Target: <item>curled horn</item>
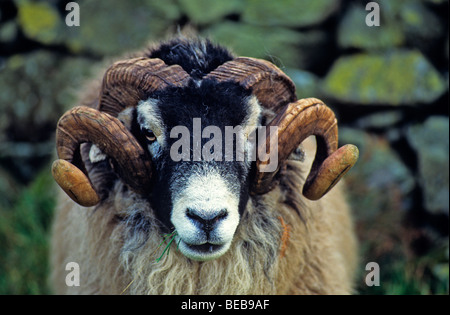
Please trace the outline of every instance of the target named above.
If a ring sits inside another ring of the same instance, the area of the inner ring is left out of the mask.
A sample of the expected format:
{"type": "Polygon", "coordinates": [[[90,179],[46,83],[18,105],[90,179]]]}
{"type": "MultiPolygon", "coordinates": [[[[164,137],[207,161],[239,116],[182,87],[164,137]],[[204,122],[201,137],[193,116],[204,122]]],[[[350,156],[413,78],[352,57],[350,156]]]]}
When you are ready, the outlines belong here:
{"type": "MultiPolygon", "coordinates": [[[[314,200],[319,199],[331,189],[356,162],[358,158],[358,150],[356,146],[348,144],[338,149],[338,134],[337,121],[333,112],[319,100],[314,98],[298,100],[285,106],[272,121],[268,126],[277,126],[277,131],[275,135],[267,134],[266,141],[258,146],[258,150],[265,150],[272,143],[278,143],[278,148],[269,148],[276,151],[279,167],[298,146],[304,140],[311,135],[316,135],[317,149],[315,158],[303,188],[303,195],[309,199],[314,200]],[[270,141],[273,136],[278,137],[277,142],[270,141]]],[[[253,192],[259,194],[265,193],[271,189],[276,172],[263,172],[266,165],[270,164],[270,160],[262,161],[257,159],[256,166],[257,171],[253,185],[253,192]]]]}
{"type": "Polygon", "coordinates": [[[266,140],[259,144],[256,152],[266,152],[269,146],[269,156],[275,150],[278,160],[278,166],[275,171],[266,171],[270,160],[263,161],[257,158],[256,165],[256,172],[251,191],[254,194],[265,194],[274,187],[274,178],[283,163],[302,141],[311,135],[315,135],[317,140],[317,149],[315,158],[303,189],[303,193],[308,199],[315,200],[319,199],[331,189],[356,162],[358,158],[358,148],[353,145],[346,145],[338,149],[338,137],[337,122],[333,111],[319,100],[313,98],[296,100],[295,87],[293,83],[279,68],[267,61],[253,58],[245,58],[241,57],[228,62],[222,65],[208,75],[219,81],[231,80],[239,83],[246,88],[251,88],[254,94],[263,107],[271,108],[277,115],[267,126],[277,126],[277,134],[266,133],[266,140]],[[278,143],[276,148],[270,147],[270,143],[278,143]],[[277,141],[270,141],[271,137],[277,137],[277,141]]]}
{"type": "Polygon", "coordinates": [[[132,189],[139,193],[146,193],[150,188],[152,170],[150,158],[140,145],[131,132],[116,118],[120,112],[128,107],[136,106],[140,100],[145,99],[152,92],[170,85],[181,86],[187,82],[189,75],[178,65],[168,66],[161,60],[156,58],[134,58],[114,63],[105,73],[101,90],[98,109],[81,106],[73,108],[64,114],[60,119],[57,126],[56,141],[58,159],[52,164],[52,172],[56,181],[71,198],[82,206],[92,206],[98,203],[100,199],[89,178],[80,156],[80,144],[86,142],[95,144],[112,159],[119,175],[132,189]]]}
{"type": "Polygon", "coordinates": [[[106,113],[84,106],[74,108],[63,115],[58,123],[56,138],[57,138],[57,154],[60,159],[54,162],[52,170],[55,179],[65,192],[75,201],[84,206],[92,206],[99,202],[99,198],[87,177],[87,173],[81,161],[79,145],[85,142],[95,143],[104,152],[114,160],[120,177],[136,191],[145,192],[149,187],[148,178],[151,178],[151,164],[145,152],[134,137],[119,120],[106,113]]]}

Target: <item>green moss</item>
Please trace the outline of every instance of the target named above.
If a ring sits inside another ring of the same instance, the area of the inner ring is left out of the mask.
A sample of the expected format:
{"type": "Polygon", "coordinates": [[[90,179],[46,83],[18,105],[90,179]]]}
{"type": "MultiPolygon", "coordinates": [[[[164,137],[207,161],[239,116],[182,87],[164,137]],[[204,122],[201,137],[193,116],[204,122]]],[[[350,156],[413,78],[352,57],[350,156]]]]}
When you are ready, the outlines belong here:
{"type": "Polygon", "coordinates": [[[414,43],[416,47],[425,48],[430,44],[430,39],[436,39],[443,34],[443,30],[437,17],[424,4],[419,1],[406,1],[400,0],[396,1],[384,0],[379,0],[378,3],[380,7],[380,27],[368,27],[365,23],[365,18],[368,13],[365,9],[364,4],[356,2],[350,6],[340,21],[338,28],[338,44],[344,48],[356,48],[373,51],[395,47],[399,47],[408,42],[408,44],[414,43]]]}
{"type": "Polygon", "coordinates": [[[229,22],[225,22],[204,30],[203,35],[210,37],[215,41],[234,50],[237,55],[248,56],[259,58],[265,58],[281,66],[295,66],[301,63],[302,54],[297,48],[295,43],[301,42],[305,37],[305,35],[291,30],[280,27],[273,27],[253,26],[241,23],[229,22]]]}
{"type": "Polygon", "coordinates": [[[413,51],[400,50],[384,54],[360,54],[339,58],[325,79],[324,86],[327,94],[341,101],[353,103],[366,104],[401,105],[412,105],[432,102],[444,93],[446,86],[442,77],[423,56],[419,51],[413,51]]]}
{"type": "Polygon", "coordinates": [[[36,2],[20,1],[18,8],[18,17],[20,25],[24,33],[29,37],[45,43],[52,43],[57,37],[58,33],[58,29],[61,25],[60,17],[54,7],[44,2],[36,2]]]}
{"type": "Polygon", "coordinates": [[[225,1],[221,0],[179,0],[180,8],[181,6],[182,11],[186,13],[189,18],[194,24],[201,25],[212,23],[216,22],[226,15],[235,13],[240,13],[244,4],[244,2],[240,0],[229,0],[225,1]]]}
{"type": "Polygon", "coordinates": [[[415,25],[420,25],[418,24],[423,23],[422,19],[420,15],[417,11],[413,10],[409,7],[407,7],[402,14],[403,18],[407,23],[415,25]]]}
{"type": "Polygon", "coordinates": [[[352,5],[342,19],[338,27],[338,42],[341,47],[346,48],[352,47],[370,50],[382,49],[399,46],[403,44],[405,40],[400,23],[397,19],[389,18],[387,14],[383,14],[383,18],[381,22],[382,27],[368,27],[365,23],[365,16],[369,13],[360,5],[352,5]]]}
{"type": "Polygon", "coordinates": [[[319,0],[309,1],[285,0],[281,1],[265,0],[248,0],[246,3],[243,15],[243,20],[248,23],[257,25],[276,26],[301,27],[309,26],[317,24],[323,21],[333,13],[337,9],[339,2],[337,1],[319,0]]]}

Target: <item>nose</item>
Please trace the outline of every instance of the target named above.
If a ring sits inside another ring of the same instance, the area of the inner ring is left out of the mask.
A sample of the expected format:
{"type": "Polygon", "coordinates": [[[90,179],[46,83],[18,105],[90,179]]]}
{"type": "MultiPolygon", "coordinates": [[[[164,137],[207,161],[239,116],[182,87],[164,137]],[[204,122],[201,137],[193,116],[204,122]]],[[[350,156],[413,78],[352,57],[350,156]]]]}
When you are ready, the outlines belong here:
{"type": "Polygon", "coordinates": [[[186,216],[200,226],[205,232],[209,232],[213,230],[215,225],[220,221],[227,217],[228,213],[227,209],[213,210],[214,211],[209,210],[207,211],[189,208],[187,208],[186,212],[186,216]]]}

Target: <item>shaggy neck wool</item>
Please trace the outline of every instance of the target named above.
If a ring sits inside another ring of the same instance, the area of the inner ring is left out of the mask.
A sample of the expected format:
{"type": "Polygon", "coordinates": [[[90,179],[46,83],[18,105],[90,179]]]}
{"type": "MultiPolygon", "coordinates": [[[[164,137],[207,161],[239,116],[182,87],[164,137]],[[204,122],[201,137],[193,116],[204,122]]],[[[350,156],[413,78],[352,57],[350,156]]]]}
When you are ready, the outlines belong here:
{"type": "Polygon", "coordinates": [[[157,221],[151,214],[148,203],[139,202],[131,205],[124,212],[128,214],[128,219],[123,221],[123,231],[127,236],[121,254],[122,264],[131,275],[132,280],[128,286],[124,288],[124,293],[139,294],[254,294],[270,294],[276,292],[275,280],[277,276],[277,265],[279,256],[282,231],[280,221],[276,214],[264,207],[259,206],[256,212],[253,203],[249,202],[241,223],[236,232],[235,239],[228,252],[218,259],[204,262],[193,261],[187,258],[177,250],[175,242],[170,245],[169,253],[164,254],[158,262],[166,244],[161,245],[163,238],[158,229],[150,229],[149,226],[157,226],[157,221]],[[141,226],[135,225],[138,220],[141,226]]]}
{"type": "Polygon", "coordinates": [[[355,243],[348,214],[341,192],[335,189],[329,193],[330,199],[316,202],[305,200],[300,193],[305,175],[301,170],[302,162],[289,161],[280,170],[279,183],[271,192],[261,196],[251,196],[237,229],[230,249],[218,259],[205,262],[192,261],[177,251],[175,242],[171,244],[169,253],[160,258],[165,245],[160,246],[163,236],[157,227],[158,223],[148,202],[129,190],[119,180],[114,184],[109,195],[100,206],[87,211],[79,206],[73,207],[73,203],[65,194],[55,230],[64,237],[53,238],[53,281],[57,292],[89,294],[331,294],[349,294],[352,290],[352,276],[356,268],[355,243]],[[81,286],[68,287],[64,282],[67,272],[64,267],[68,261],[80,262],[83,269],[80,278],[81,286]]]}

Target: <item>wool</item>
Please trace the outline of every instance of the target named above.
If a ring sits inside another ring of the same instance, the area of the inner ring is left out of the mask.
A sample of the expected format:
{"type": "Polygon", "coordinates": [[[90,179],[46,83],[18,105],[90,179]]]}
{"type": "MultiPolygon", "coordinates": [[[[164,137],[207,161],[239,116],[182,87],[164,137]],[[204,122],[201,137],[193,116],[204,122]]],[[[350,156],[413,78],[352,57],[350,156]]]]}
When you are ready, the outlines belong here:
{"type": "Polygon", "coordinates": [[[160,247],[164,234],[159,227],[159,223],[148,202],[123,186],[121,182],[117,182],[110,197],[99,206],[87,209],[74,204],[62,195],[53,231],[52,254],[52,280],[56,293],[110,294],[352,294],[353,286],[352,276],[356,263],[356,244],[349,212],[342,195],[340,184],[319,201],[313,202],[304,199],[299,192],[304,178],[304,162],[288,161],[289,166],[281,175],[280,183],[274,190],[263,196],[252,196],[247,205],[229,251],[217,259],[204,262],[192,261],[180,253],[173,241],[169,253],[156,262],[165,246],[160,247]],[[80,287],[69,287],[65,285],[65,264],[70,261],[79,262],[81,272],[80,287]],[[285,243],[286,226],[289,226],[289,241],[285,243]],[[301,205],[300,209],[293,210],[292,204],[301,205]]]}
{"type": "MultiPolygon", "coordinates": [[[[301,193],[308,171],[311,167],[316,148],[313,140],[309,137],[302,145],[303,149],[296,150],[292,160],[287,160],[274,179],[276,184],[271,191],[263,195],[249,195],[249,182],[242,183],[239,209],[240,219],[228,252],[215,259],[201,262],[189,259],[180,252],[174,240],[162,255],[168,243],[167,234],[174,232],[152,205],[156,201],[170,207],[171,198],[154,188],[150,196],[139,196],[120,180],[108,158],[93,163],[89,158],[91,144],[81,145],[81,156],[92,183],[99,193],[101,201],[96,207],[84,208],[76,204],[60,190],[53,226],[51,244],[51,282],[55,293],[60,294],[348,294],[353,292],[354,276],[357,265],[357,244],[350,212],[345,199],[343,183],[338,184],[319,201],[307,200],[301,193]],[[69,286],[64,282],[67,274],[65,267],[70,261],[80,265],[80,286],[69,286]]],[[[219,104],[221,100],[229,100],[238,93],[241,100],[249,100],[250,91],[244,91],[235,84],[224,83],[219,86],[213,81],[206,81],[201,84],[194,80],[187,88],[175,90],[181,95],[156,92],[152,95],[165,106],[164,116],[169,114],[168,108],[177,113],[183,108],[171,105],[174,99],[181,103],[186,99],[203,99],[213,91],[224,93],[209,96],[217,107],[194,108],[193,103],[185,107],[187,120],[197,110],[211,111],[218,117],[238,120],[227,125],[235,125],[243,120],[256,122],[261,113],[260,125],[264,125],[274,117],[273,111],[266,108],[250,113],[242,110],[245,104],[257,104],[256,100],[242,103],[235,100],[226,107],[219,104]],[[234,116],[230,118],[227,111],[232,104],[234,116]]],[[[207,42],[181,42],[179,46],[169,42],[133,56],[161,57],[168,64],[181,64],[197,79],[233,57],[230,53],[207,42]],[[190,59],[178,57],[193,55],[190,59]],[[207,60],[205,56],[214,57],[207,60]]],[[[97,107],[100,81],[88,83],[87,91],[79,104],[97,107]]],[[[138,118],[135,111],[130,110],[131,114],[119,117],[134,134],[138,134],[136,122],[138,118]]],[[[167,163],[158,163],[154,174],[166,178],[176,184],[175,180],[166,175],[167,163]]],[[[200,112],[193,116],[207,117],[206,113],[200,112]]],[[[170,117],[162,117],[166,125],[170,117]]]]}

